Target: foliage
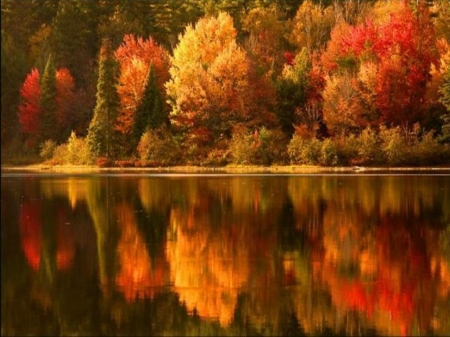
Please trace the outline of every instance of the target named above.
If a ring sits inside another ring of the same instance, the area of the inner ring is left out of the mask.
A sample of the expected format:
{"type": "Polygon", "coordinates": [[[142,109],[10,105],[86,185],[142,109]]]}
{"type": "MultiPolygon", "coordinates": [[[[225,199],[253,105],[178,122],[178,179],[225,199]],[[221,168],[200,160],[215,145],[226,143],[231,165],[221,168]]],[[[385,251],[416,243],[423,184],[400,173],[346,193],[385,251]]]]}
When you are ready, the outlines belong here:
{"type": "Polygon", "coordinates": [[[70,136],[67,140],[67,142],[60,145],[55,148],[53,154],[51,158],[52,163],[56,164],[65,165],[90,165],[94,163],[93,156],[91,155],[89,147],[86,138],[77,137],[74,131],[72,131],[70,136]]]}
{"type": "Polygon", "coordinates": [[[52,158],[54,153],[57,146],[56,142],[53,140],[45,140],[40,146],[40,155],[44,160],[48,160],[52,158]]]}
{"type": "Polygon", "coordinates": [[[167,51],[156,43],[152,38],[144,39],[139,37],[137,38],[131,35],[125,35],[121,46],[116,50],[115,55],[119,63],[120,71],[119,81],[117,90],[120,98],[120,112],[118,117],[116,129],[126,136],[132,135],[136,138],[134,144],[137,144],[139,138],[148,125],[147,123],[143,124],[136,126],[136,118],[137,110],[141,108],[140,117],[153,114],[153,106],[145,106],[149,104],[142,100],[154,100],[148,95],[155,95],[155,90],[161,95],[159,105],[160,114],[166,111],[165,100],[161,94],[164,88],[164,84],[168,79],[168,75],[169,57],[167,51]],[[144,112],[141,110],[144,105],[144,112]]]}
{"type": "Polygon", "coordinates": [[[253,133],[244,127],[239,128],[235,128],[230,143],[230,150],[232,162],[236,164],[256,164],[258,161],[258,149],[260,145],[257,133],[253,133]]]}
{"type": "MultiPolygon", "coordinates": [[[[319,159],[326,161],[330,159],[327,155],[327,151],[330,149],[325,148],[324,155],[321,159],[322,145],[320,141],[314,137],[306,138],[303,136],[295,133],[288,145],[287,150],[290,160],[292,164],[303,164],[314,165],[319,163],[319,159]]],[[[327,148],[329,145],[327,143],[327,148]]]]}
{"type": "Polygon", "coordinates": [[[163,98],[157,84],[157,80],[154,67],[150,66],[145,88],[142,99],[136,110],[134,118],[133,132],[132,134],[135,148],[141,136],[147,128],[155,129],[163,125],[168,125],[168,117],[165,113],[163,98]]]}
{"type": "Polygon", "coordinates": [[[238,123],[244,123],[248,125],[261,123],[266,120],[267,114],[264,110],[264,98],[263,94],[257,105],[256,99],[258,98],[256,88],[259,92],[263,87],[251,86],[252,72],[249,58],[244,50],[238,46],[235,39],[236,33],[231,16],[225,13],[221,13],[216,17],[207,17],[199,20],[195,26],[189,25],[181,37],[172,57],[172,65],[170,69],[171,78],[166,85],[168,98],[172,108],[170,119],[173,125],[186,135],[187,141],[199,145],[205,145],[223,136],[230,137],[232,125],[238,123]]]}
{"type": "Polygon", "coordinates": [[[75,101],[76,98],[75,93],[75,86],[74,79],[71,74],[67,68],[60,68],[56,73],[56,87],[57,91],[56,102],[57,107],[56,112],[56,121],[58,133],[57,141],[61,141],[66,139],[69,135],[70,130],[73,125],[74,118],[73,114],[75,101]]]}
{"type": "Polygon", "coordinates": [[[308,0],[303,2],[299,8],[293,21],[293,28],[291,34],[291,41],[300,49],[305,48],[310,52],[322,49],[329,39],[330,32],[334,24],[333,8],[330,6],[326,7],[321,3],[314,3],[310,0],[308,0]]]}
{"type": "Polygon", "coordinates": [[[72,131],[67,144],[67,159],[68,163],[75,165],[88,165],[93,163],[93,160],[86,138],[81,138],[76,136],[75,132],[72,131]]]}
{"type": "Polygon", "coordinates": [[[245,164],[268,165],[275,163],[284,163],[286,159],[285,156],[286,147],[287,143],[285,135],[280,130],[276,129],[269,130],[264,127],[252,131],[243,126],[235,128],[230,142],[229,149],[233,164],[245,164]]]}
{"type": "Polygon", "coordinates": [[[149,3],[144,2],[60,0],[38,2],[30,0],[15,1],[5,0],[2,4],[2,84],[2,90],[2,149],[10,142],[22,142],[29,147],[13,146],[26,154],[38,155],[40,143],[53,139],[58,145],[68,138],[72,130],[80,137],[87,136],[92,154],[113,161],[133,156],[143,133],[149,128],[170,127],[170,134],[183,149],[183,159],[192,164],[221,165],[231,160],[267,164],[285,161],[289,156],[279,127],[288,138],[297,133],[295,125],[306,125],[318,142],[309,138],[291,154],[302,148],[310,149],[296,159],[326,165],[420,165],[444,163],[450,131],[449,56],[448,1],[321,1],[251,0],[185,1],[167,0],[149,3]],[[256,129],[260,145],[254,154],[244,152],[253,145],[250,136],[256,129]],[[411,135],[416,122],[421,123],[413,145],[411,135]],[[241,125],[249,131],[239,135],[233,131],[236,125],[241,125]]]}
{"type": "Polygon", "coordinates": [[[407,145],[404,134],[399,126],[392,128],[387,128],[383,125],[380,129],[381,148],[386,159],[388,164],[393,165],[398,165],[403,163],[406,161],[408,153],[407,152],[407,145]]]}
{"type": "MultiPolygon", "coordinates": [[[[437,61],[435,36],[431,19],[428,9],[421,4],[414,13],[411,7],[403,3],[386,19],[382,21],[373,21],[369,19],[362,23],[355,26],[350,26],[342,24],[336,26],[331,35],[331,40],[327,47],[327,51],[322,55],[322,61],[327,70],[332,73],[337,71],[355,73],[364,62],[372,62],[376,67],[376,83],[373,87],[375,95],[371,102],[379,112],[379,123],[383,122],[393,125],[411,125],[423,119],[426,88],[426,84],[430,79],[430,66],[437,61]]],[[[344,102],[350,102],[338,109],[344,113],[351,104],[350,97],[345,97],[344,102]]],[[[365,116],[360,114],[356,118],[359,124],[364,124],[365,116]]]]}
{"type": "Polygon", "coordinates": [[[42,112],[40,123],[40,132],[39,130],[40,139],[56,139],[55,131],[57,128],[56,112],[57,114],[57,95],[56,72],[52,58],[50,54],[41,81],[41,95],[39,104],[42,112]]]}
{"type": "Polygon", "coordinates": [[[321,146],[319,160],[319,164],[325,166],[336,166],[338,163],[338,154],[339,154],[337,146],[333,140],[329,138],[325,138],[321,143],[321,146]]]}
{"type": "Polygon", "coordinates": [[[167,129],[163,128],[152,130],[147,130],[142,136],[137,147],[137,151],[139,155],[140,160],[144,162],[146,166],[165,166],[177,164],[180,159],[180,154],[178,146],[167,129]]]}
{"type": "Polygon", "coordinates": [[[39,140],[38,136],[39,132],[39,123],[42,111],[39,103],[41,95],[39,81],[40,83],[40,77],[39,72],[35,67],[27,76],[21,88],[21,103],[19,107],[19,119],[23,133],[28,136],[27,143],[31,146],[36,145],[39,140]]]}
{"type": "Polygon", "coordinates": [[[100,55],[100,61],[99,74],[97,88],[97,99],[94,111],[94,115],[90,124],[87,138],[91,153],[97,156],[103,156],[109,158],[115,155],[115,147],[117,136],[114,127],[118,112],[119,98],[116,89],[117,73],[117,69],[113,54],[111,43],[109,40],[104,40],[100,55]]]}
{"type": "Polygon", "coordinates": [[[21,103],[19,107],[19,119],[22,130],[27,138],[27,143],[31,146],[37,145],[39,141],[50,134],[55,141],[62,141],[68,137],[68,130],[72,124],[73,114],[73,106],[75,103],[74,80],[70,73],[66,68],[62,68],[53,73],[50,62],[46,80],[42,79],[41,85],[39,72],[35,67],[27,76],[21,88],[21,103]],[[41,88],[46,88],[47,95],[45,99],[41,93],[41,88]],[[44,114],[44,106],[46,110],[46,114],[44,114]],[[47,127],[44,123],[50,123],[47,127]],[[53,79],[49,78],[54,75],[53,79]]]}
{"type": "Polygon", "coordinates": [[[380,150],[380,142],[377,133],[369,127],[365,128],[357,138],[358,146],[358,161],[366,165],[376,164],[381,162],[382,158],[382,154],[380,150]]]}
{"type": "Polygon", "coordinates": [[[246,45],[246,49],[252,58],[253,57],[263,72],[271,74],[278,74],[282,66],[283,59],[282,52],[283,48],[286,43],[284,38],[286,29],[286,23],[282,20],[283,14],[275,5],[265,8],[256,7],[250,10],[242,20],[243,30],[250,33],[246,45]]]}
{"type": "Polygon", "coordinates": [[[275,112],[282,129],[287,135],[292,135],[294,131],[294,125],[303,122],[310,122],[303,112],[306,110],[306,105],[310,87],[309,73],[311,69],[311,63],[308,56],[306,48],[303,48],[300,53],[296,55],[292,65],[290,64],[285,65],[282,73],[277,82],[277,103],[275,108],[275,112]]]}

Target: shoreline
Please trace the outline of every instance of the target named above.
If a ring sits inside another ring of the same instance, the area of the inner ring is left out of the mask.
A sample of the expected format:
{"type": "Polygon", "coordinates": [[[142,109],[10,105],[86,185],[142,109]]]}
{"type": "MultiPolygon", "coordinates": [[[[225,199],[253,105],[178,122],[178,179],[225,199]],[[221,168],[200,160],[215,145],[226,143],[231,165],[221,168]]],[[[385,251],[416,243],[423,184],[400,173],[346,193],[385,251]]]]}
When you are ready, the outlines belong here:
{"type": "Polygon", "coordinates": [[[151,167],[144,167],[140,168],[132,167],[112,167],[104,168],[93,165],[89,166],[62,165],[32,164],[34,165],[12,166],[1,166],[1,174],[10,172],[31,173],[61,173],[65,174],[76,173],[106,173],[163,174],[263,174],[323,174],[327,173],[332,174],[366,173],[397,172],[403,173],[420,172],[446,173],[450,175],[450,166],[442,167],[371,167],[359,166],[337,167],[327,167],[307,165],[258,166],[254,165],[231,165],[219,167],[187,166],[151,167]]]}

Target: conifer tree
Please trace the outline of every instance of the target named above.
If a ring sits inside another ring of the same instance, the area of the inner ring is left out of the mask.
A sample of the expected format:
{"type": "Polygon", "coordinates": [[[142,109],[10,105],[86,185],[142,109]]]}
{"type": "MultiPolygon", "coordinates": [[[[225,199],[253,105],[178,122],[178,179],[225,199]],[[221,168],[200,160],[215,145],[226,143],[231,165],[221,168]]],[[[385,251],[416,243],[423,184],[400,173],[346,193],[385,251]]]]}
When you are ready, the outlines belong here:
{"type": "Polygon", "coordinates": [[[446,143],[450,143],[450,65],[444,74],[442,86],[440,90],[441,96],[441,101],[447,109],[447,113],[442,116],[443,123],[442,130],[442,134],[439,141],[446,143]]]}
{"type": "Polygon", "coordinates": [[[161,94],[158,87],[157,80],[157,76],[153,65],[151,65],[149,71],[144,93],[141,103],[136,110],[134,126],[133,127],[133,135],[134,147],[136,146],[140,138],[146,129],[155,129],[162,125],[167,123],[169,117],[164,112],[161,94]]]}
{"type": "Polygon", "coordinates": [[[40,140],[43,141],[50,139],[56,140],[57,134],[56,130],[57,124],[56,119],[57,103],[56,99],[57,95],[56,78],[56,70],[51,56],[50,54],[41,81],[41,92],[40,105],[42,112],[42,116],[40,124],[40,140]]]}
{"type": "Polygon", "coordinates": [[[117,82],[117,64],[115,60],[112,47],[109,40],[105,39],[102,44],[99,63],[99,73],[97,85],[96,105],[94,111],[94,115],[91,121],[88,132],[88,143],[92,154],[96,156],[103,156],[107,158],[114,157],[115,148],[114,146],[117,135],[114,127],[118,113],[119,99],[116,88],[117,82]]]}

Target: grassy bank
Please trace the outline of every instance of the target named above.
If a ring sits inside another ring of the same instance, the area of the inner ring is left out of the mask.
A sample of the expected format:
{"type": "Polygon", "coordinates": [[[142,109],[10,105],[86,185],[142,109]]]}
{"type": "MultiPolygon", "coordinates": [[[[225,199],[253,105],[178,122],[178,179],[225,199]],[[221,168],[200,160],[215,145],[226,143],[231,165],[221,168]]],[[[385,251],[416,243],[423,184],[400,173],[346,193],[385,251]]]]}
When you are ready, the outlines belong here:
{"type": "Polygon", "coordinates": [[[325,167],[309,165],[291,165],[281,166],[277,165],[269,166],[243,165],[231,165],[219,167],[185,166],[155,167],[129,168],[114,167],[106,168],[100,167],[93,165],[60,165],[34,164],[21,166],[7,165],[2,165],[2,172],[13,172],[58,173],[134,173],[138,174],[159,173],[198,174],[266,174],[309,174],[332,173],[356,173],[407,172],[423,172],[450,173],[450,166],[438,167],[363,167],[359,166],[337,167],[325,167]]]}

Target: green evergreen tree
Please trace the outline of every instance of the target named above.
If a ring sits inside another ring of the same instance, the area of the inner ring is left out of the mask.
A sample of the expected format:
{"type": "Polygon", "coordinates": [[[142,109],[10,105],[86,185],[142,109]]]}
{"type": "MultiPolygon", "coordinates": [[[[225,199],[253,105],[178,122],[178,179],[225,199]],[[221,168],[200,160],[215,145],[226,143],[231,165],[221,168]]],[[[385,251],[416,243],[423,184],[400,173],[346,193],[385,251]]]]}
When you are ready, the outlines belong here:
{"type": "Polygon", "coordinates": [[[82,87],[88,86],[91,82],[92,62],[98,54],[99,46],[98,26],[99,26],[100,15],[99,2],[95,1],[71,0],[61,0],[58,5],[58,9],[53,24],[51,39],[52,49],[57,67],[67,67],[74,77],[77,86],[82,87]]]}
{"type": "Polygon", "coordinates": [[[441,117],[444,123],[442,127],[442,134],[439,140],[444,143],[450,143],[450,67],[448,67],[444,75],[443,80],[443,84],[440,90],[441,97],[441,101],[447,109],[447,113],[446,113],[441,117]]]}
{"type": "Polygon", "coordinates": [[[157,77],[153,66],[150,66],[149,72],[145,89],[141,103],[138,107],[135,114],[135,120],[133,128],[133,135],[134,147],[136,147],[142,135],[146,129],[155,129],[166,123],[167,125],[168,117],[163,108],[162,99],[157,83],[157,77]]]}
{"type": "Polygon", "coordinates": [[[47,61],[41,82],[41,95],[40,104],[42,111],[42,116],[40,126],[40,140],[43,141],[51,139],[55,141],[58,134],[56,118],[57,103],[56,100],[57,93],[56,82],[56,71],[51,54],[47,61]]]}
{"type": "Polygon", "coordinates": [[[119,99],[116,88],[117,82],[117,65],[109,39],[105,39],[102,44],[99,63],[99,73],[97,85],[96,105],[94,111],[94,115],[91,121],[88,131],[88,142],[91,153],[96,156],[102,156],[108,158],[113,158],[116,154],[116,148],[117,132],[114,127],[118,115],[119,99]]]}
{"type": "Polygon", "coordinates": [[[13,45],[11,36],[6,35],[2,30],[1,39],[1,84],[1,108],[1,143],[2,147],[6,145],[17,138],[18,132],[21,130],[18,118],[18,108],[20,101],[20,89],[22,82],[26,75],[27,70],[26,57],[25,53],[13,45]]]}
{"type": "Polygon", "coordinates": [[[297,109],[303,107],[307,100],[307,90],[309,89],[309,85],[308,73],[311,66],[306,49],[304,48],[295,58],[295,63],[291,66],[286,67],[283,72],[277,83],[277,103],[275,108],[275,112],[280,123],[282,129],[287,135],[291,136],[294,131],[294,124],[301,122],[300,117],[296,112],[297,109]]]}

